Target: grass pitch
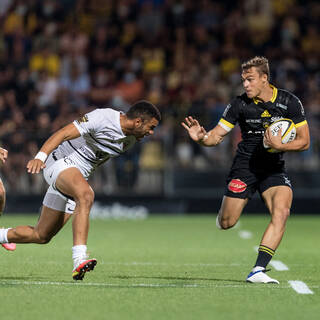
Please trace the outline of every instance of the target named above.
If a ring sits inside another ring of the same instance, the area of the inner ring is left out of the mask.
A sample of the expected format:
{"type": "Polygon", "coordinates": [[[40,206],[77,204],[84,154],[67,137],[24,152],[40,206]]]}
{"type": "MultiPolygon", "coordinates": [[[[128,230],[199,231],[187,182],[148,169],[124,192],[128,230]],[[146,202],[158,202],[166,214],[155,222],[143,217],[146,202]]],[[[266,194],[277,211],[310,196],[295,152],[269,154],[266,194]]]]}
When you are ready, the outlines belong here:
{"type": "MultiPolygon", "coordinates": [[[[316,216],[292,216],[289,220],[285,236],[274,258],[286,264],[290,270],[284,271],[271,270],[270,275],[280,281],[280,285],[257,285],[249,284],[244,281],[256,258],[254,247],[258,245],[268,221],[267,215],[252,216],[244,214],[239,227],[226,231],[217,230],[215,226],[215,216],[154,216],[142,221],[107,221],[97,220],[91,221],[88,247],[91,257],[97,258],[98,264],[93,272],[87,274],[82,282],[74,282],[71,276],[72,266],[71,251],[72,241],[71,222],[48,245],[18,245],[16,252],[8,252],[0,247],[0,299],[2,319],[18,320],[29,319],[140,319],[251,319],[255,320],[286,319],[319,319],[320,303],[319,240],[320,218],[316,216]],[[290,287],[288,280],[300,280],[307,284],[314,294],[299,294],[290,287]],[[239,231],[249,231],[253,237],[247,239],[239,238],[239,231]]],[[[24,224],[34,225],[37,216],[7,215],[1,218],[1,225],[9,227],[24,224]]]]}

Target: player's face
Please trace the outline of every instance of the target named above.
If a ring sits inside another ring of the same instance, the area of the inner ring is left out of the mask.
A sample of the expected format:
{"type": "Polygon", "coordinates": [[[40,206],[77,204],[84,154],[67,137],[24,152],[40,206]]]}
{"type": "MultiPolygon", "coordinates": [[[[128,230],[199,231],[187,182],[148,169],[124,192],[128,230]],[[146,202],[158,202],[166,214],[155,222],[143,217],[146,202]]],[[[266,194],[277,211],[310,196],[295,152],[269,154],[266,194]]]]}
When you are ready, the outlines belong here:
{"type": "Polygon", "coordinates": [[[253,67],[243,71],[241,76],[243,84],[243,86],[248,97],[251,98],[259,97],[261,94],[265,86],[267,79],[267,75],[265,74],[260,74],[255,67],[253,67]]]}
{"type": "Polygon", "coordinates": [[[157,126],[159,122],[157,119],[153,118],[150,118],[152,119],[142,121],[144,120],[138,119],[141,120],[137,122],[135,127],[134,134],[134,135],[138,141],[139,141],[146,136],[153,135],[155,127],[157,126]]]}

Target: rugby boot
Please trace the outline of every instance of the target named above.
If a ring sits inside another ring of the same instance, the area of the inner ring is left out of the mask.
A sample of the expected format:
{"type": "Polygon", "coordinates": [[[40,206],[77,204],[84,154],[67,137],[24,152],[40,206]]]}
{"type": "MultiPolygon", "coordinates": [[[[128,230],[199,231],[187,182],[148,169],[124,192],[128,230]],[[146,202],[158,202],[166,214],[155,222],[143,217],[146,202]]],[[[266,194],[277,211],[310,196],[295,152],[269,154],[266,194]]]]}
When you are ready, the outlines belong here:
{"type": "Polygon", "coordinates": [[[16,244],[14,243],[5,243],[1,244],[2,247],[9,251],[14,251],[16,248],[16,244]]]}
{"type": "Polygon", "coordinates": [[[86,272],[89,272],[93,270],[97,263],[97,260],[95,259],[79,259],[79,261],[77,261],[76,260],[74,269],[72,273],[72,276],[74,280],[83,280],[84,277],[86,272]]]}
{"type": "Polygon", "coordinates": [[[273,279],[266,274],[267,270],[263,267],[257,266],[255,267],[254,267],[247,277],[246,281],[252,283],[272,283],[279,284],[279,281],[275,279],[273,279]]]}

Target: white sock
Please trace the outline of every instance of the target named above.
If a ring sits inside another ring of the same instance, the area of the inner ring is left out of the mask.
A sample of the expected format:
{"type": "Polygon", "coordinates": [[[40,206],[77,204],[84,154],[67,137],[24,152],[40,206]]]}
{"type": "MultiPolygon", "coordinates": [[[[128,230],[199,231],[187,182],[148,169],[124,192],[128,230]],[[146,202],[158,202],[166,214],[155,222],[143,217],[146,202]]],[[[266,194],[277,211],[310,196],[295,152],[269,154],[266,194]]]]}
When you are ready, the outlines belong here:
{"type": "Polygon", "coordinates": [[[9,230],[12,228],[8,228],[6,229],[0,229],[0,242],[1,244],[5,243],[9,243],[8,239],[7,238],[8,229],[9,230]]]}
{"type": "Polygon", "coordinates": [[[82,258],[85,257],[86,257],[87,246],[85,245],[77,245],[72,247],[72,256],[73,260],[77,260],[82,258]]]}

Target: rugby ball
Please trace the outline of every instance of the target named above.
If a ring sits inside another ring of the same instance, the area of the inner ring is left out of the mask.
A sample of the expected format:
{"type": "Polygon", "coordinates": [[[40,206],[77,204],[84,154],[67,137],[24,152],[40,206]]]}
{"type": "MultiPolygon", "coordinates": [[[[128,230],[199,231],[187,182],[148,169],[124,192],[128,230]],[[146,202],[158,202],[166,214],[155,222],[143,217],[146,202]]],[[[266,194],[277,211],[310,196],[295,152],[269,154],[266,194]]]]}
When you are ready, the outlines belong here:
{"type": "MultiPolygon", "coordinates": [[[[281,129],[282,143],[285,144],[294,140],[296,136],[296,128],[294,123],[292,120],[283,118],[276,121],[271,124],[268,129],[270,130],[272,135],[275,136],[277,135],[280,129],[281,129]]],[[[269,150],[267,151],[269,152],[279,152],[276,150],[271,148],[263,143],[264,147],[269,150]]]]}

